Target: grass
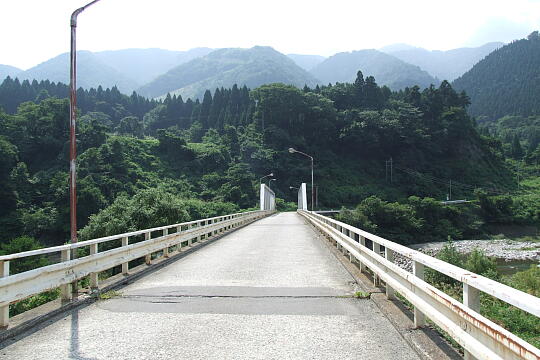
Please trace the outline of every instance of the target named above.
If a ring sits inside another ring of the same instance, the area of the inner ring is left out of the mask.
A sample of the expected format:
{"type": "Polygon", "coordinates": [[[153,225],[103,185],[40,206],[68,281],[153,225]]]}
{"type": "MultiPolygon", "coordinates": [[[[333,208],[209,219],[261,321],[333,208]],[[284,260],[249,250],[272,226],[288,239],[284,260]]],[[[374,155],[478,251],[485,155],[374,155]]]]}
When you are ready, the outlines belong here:
{"type": "Polygon", "coordinates": [[[122,293],[114,290],[112,290],[107,292],[101,293],[98,296],[99,301],[100,300],[106,300],[122,296],[122,293]]]}
{"type": "Polygon", "coordinates": [[[360,299],[369,299],[371,294],[367,292],[359,291],[358,291],[353,294],[354,299],[355,298],[360,299]]]}

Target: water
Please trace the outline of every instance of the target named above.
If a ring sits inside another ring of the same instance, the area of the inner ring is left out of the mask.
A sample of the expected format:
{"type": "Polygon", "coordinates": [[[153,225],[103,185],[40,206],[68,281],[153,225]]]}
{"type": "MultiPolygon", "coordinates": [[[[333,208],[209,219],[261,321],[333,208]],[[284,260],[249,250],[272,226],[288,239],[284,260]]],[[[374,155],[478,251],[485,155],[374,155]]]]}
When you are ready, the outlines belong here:
{"type": "Polygon", "coordinates": [[[496,259],[497,267],[498,271],[503,275],[512,275],[520,271],[524,271],[529,269],[531,265],[538,265],[538,261],[526,260],[518,260],[506,261],[501,258],[496,259]]]}

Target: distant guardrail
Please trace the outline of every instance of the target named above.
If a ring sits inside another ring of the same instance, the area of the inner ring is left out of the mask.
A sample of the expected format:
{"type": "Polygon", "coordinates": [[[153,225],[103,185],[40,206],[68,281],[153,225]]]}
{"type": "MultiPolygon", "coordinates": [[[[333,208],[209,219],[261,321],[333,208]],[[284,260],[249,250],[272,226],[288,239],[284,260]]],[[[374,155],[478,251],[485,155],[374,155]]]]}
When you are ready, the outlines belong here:
{"type": "Polygon", "coordinates": [[[121,264],[123,274],[129,274],[129,261],[144,257],[146,264],[150,265],[152,260],[151,255],[159,252],[163,258],[173,255],[169,249],[175,247],[177,252],[182,251],[182,244],[187,242],[187,246],[191,246],[193,241],[197,241],[233,229],[271,214],[274,211],[252,211],[243,213],[238,213],[147,229],[70,244],[0,256],[0,327],[6,329],[9,325],[9,304],[52,289],[60,287],[62,301],[68,301],[72,299],[71,283],[89,275],[91,288],[98,288],[98,273],[107,270],[121,264]],[[53,254],[59,251],[61,255],[61,262],[45,266],[17,274],[9,275],[10,261],[32,256],[53,254]],[[74,259],[70,259],[72,250],[89,247],[89,255],[74,259]],[[120,240],[119,246],[99,253],[98,245],[120,240]],[[144,236],[144,240],[130,244],[130,239],[137,236],[144,236]],[[152,238],[153,233],[159,233],[157,237],[152,238]]]}
{"type": "Polygon", "coordinates": [[[385,283],[387,298],[393,298],[396,291],[414,305],[414,326],[424,326],[426,316],[446,332],[465,349],[465,359],[523,359],[540,360],[540,350],[491,321],[480,314],[480,292],[488,294],[535,316],[540,317],[540,298],[528,294],[490,279],[463,269],[404,246],[320,214],[298,210],[300,214],[335,243],[338,248],[357,261],[362,271],[368,269],[373,272],[375,285],[381,285],[381,280],[385,283]],[[461,282],[463,286],[463,304],[424,281],[424,270],[426,266],[461,282]],[[413,260],[413,274],[394,264],[393,260],[396,253],[413,260]],[[372,246],[366,247],[366,240],[371,240],[372,246]],[[384,255],[380,254],[384,247],[384,255]]]}

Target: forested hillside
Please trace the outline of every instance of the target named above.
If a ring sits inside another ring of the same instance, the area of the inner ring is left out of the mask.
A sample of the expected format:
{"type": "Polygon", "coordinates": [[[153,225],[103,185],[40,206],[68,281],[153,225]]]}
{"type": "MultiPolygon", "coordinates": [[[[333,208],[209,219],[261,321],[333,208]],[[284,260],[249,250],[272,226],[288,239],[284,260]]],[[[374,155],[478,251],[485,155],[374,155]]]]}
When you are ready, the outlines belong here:
{"type": "MultiPolygon", "coordinates": [[[[80,114],[78,124],[78,219],[83,238],[103,235],[238,210],[256,205],[258,178],[273,170],[277,179],[272,185],[279,197],[294,202],[296,193],[288,188],[310,180],[309,161],[287,153],[287,147],[295,147],[315,157],[315,180],[319,190],[319,206],[324,207],[353,206],[372,194],[388,200],[402,199],[410,195],[444,198],[447,192],[446,179],[459,179],[453,191],[456,195],[473,196],[469,183],[489,190],[513,187],[513,181],[492,144],[479,136],[466,112],[467,96],[456,93],[446,81],[438,88],[432,87],[421,90],[417,87],[394,93],[359,72],[354,83],[300,89],[284,84],[266,85],[250,91],[245,87],[206,91],[201,102],[170,95],[160,102],[150,101],[135,94],[130,97],[120,94],[117,89],[79,90],[80,114]],[[393,178],[385,179],[385,161],[393,157],[393,178]]],[[[0,225],[10,236],[29,235],[49,244],[60,244],[68,238],[68,100],[50,97],[68,93],[65,85],[46,82],[20,83],[9,78],[0,87],[0,107],[9,110],[23,101],[14,114],[0,112],[0,189],[0,225]]]]}
{"type": "Polygon", "coordinates": [[[241,86],[245,85],[252,88],[269,83],[280,82],[297,86],[315,85],[316,81],[311,75],[294,63],[291,59],[269,47],[256,46],[250,49],[219,49],[203,57],[192,60],[173,69],[138,90],[142,95],[150,97],[163,96],[170,92],[183,97],[202,98],[206,89],[213,89],[223,87],[230,87],[235,84],[241,86]]]}
{"type": "Polygon", "coordinates": [[[377,50],[359,50],[361,51],[345,52],[336,54],[328,58],[310,71],[321,83],[325,85],[329,83],[342,82],[353,82],[356,77],[356,73],[359,69],[367,76],[374,76],[381,85],[385,85],[394,90],[398,90],[417,85],[420,87],[427,87],[433,84],[437,85],[439,81],[425,71],[416,66],[405,62],[393,56],[389,55],[377,50]]]}
{"type": "Polygon", "coordinates": [[[537,31],[530,34],[527,39],[518,40],[498,49],[493,52],[462,76],[454,81],[453,86],[459,90],[465,90],[471,99],[470,114],[477,117],[479,122],[496,120],[506,115],[514,115],[527,116],[540,114],[540,103],[538,95],[540,91],[540,36],[537,31]]]}

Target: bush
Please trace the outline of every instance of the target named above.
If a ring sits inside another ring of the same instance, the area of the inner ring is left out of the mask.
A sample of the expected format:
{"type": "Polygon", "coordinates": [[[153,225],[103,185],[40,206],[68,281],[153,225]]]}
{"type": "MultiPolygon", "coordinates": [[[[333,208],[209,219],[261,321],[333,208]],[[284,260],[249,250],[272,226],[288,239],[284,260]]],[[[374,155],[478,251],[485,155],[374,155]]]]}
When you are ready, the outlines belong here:
{"type": "Polygon", "coordinates": [[[537,297],[540,297],[540,268],[536,265],[532,265],[528,270],[516,273],[510,278],[509,285],[515,288],[528,293],[537,297]]]}
{"type": "Polygon", "coordinates": [[[276,210],[279,211],[283,212],[292,211],[296,211],[297,209],[297,204],[293,202],[287,202],[283,199],[279,198],[276,198],[276,210]]]}
{"type": "MultiPolygon", "coordinates": [[[[436,257],[437,258],[448,263],[459,267],[463,267],[463,257],[456,249],[452,241],[448,241],[443,247],[436,257]]],[[[449,285],[453,285],[457,284],[457,280],[454,279],[435,270],[430,269],[426,269],[425,276],[426,281],[433,284],[438,285],[446,284],[449,285]]]]}
{"type": "Polygon", "coordinates": [[[495,261],[486,256],[483,251],[478,249],[474,249],[468,256],[465,264],[465,268],[471,272],[497,280],[499,278],[495,261]]]}
{"type": "MultiPolygon", "coordinates": [[[[36,250],[43,247],[38,241],[31,237],[27,236],[22,236],[12,239],[10,242],[0,245],[0,255],[5,255],[27,251],[36,250]]],[[[43,256],[33,256],[15,260],[10,262],[10,273],[11,275],[23,272],[44,266],[49,264],[48,260],[43,256]]]]}
{"type": "Polygon", "coordinates": [[[231,203],[217,202],[206,202],[196,199],[183,199],[158,187],[139,191],[136,195],[130,198],[126,195],[119,196],[112,204],[95,215],[91,216],[88,224],[80,232],[80,240],[85,240],[118,234],[172,224],[234,213],[238,211],[237,206],[231,203]]]}

